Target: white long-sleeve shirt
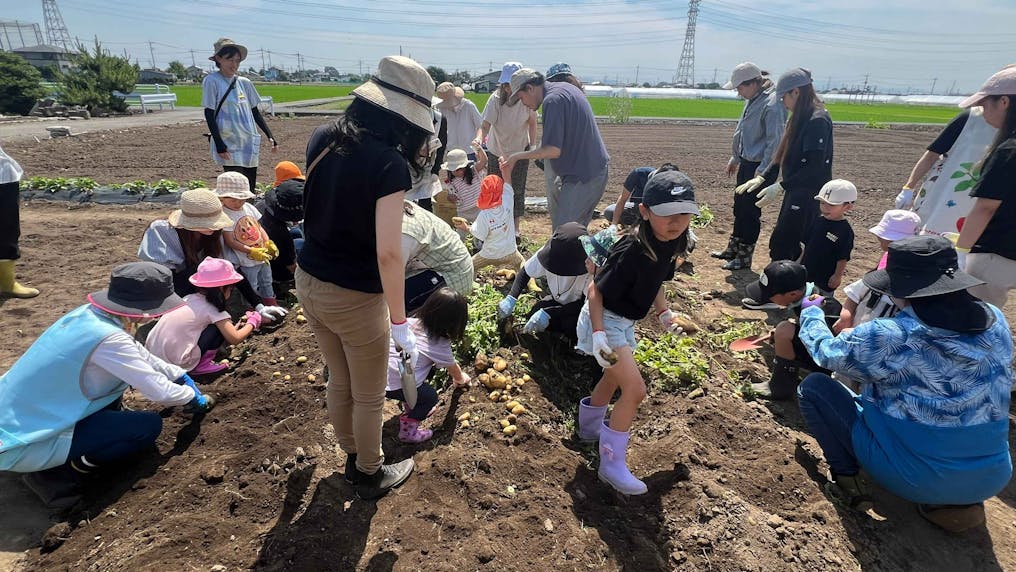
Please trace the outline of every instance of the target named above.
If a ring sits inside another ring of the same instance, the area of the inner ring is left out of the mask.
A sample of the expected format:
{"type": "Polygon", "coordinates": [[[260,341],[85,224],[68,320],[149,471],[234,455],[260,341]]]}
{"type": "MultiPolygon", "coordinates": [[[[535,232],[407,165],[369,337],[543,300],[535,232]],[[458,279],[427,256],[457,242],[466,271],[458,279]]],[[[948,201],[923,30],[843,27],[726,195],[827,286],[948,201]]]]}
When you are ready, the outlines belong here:
{"type": "Polygon", "coordinates": [[[195,393],[191,387],[173,383],[187,372],[182,368],[168,363],[153,355],[126,332],[116,332],[106,337],[96,348],[84,368],[82,387],[83,393],[88,397],[106,395],[116,388],[115,381],[111,386],[110,375],[137,389],[145,398],[164,406],[184,405],[194,399],[195,393]]]}

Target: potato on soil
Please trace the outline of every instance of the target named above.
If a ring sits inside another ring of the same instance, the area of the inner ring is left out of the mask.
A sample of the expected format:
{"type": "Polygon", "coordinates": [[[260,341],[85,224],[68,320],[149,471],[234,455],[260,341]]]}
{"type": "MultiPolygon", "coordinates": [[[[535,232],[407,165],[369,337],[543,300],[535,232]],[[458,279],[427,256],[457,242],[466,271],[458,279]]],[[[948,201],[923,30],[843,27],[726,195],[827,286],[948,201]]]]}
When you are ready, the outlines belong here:
{"type": "Polygon", "coordinates": [[[468,412],[461,414],[458,418],[459,421],[465,421],[471,418],[471,414],[468,412]]]}
{"type": "Polygon", "coordinates": [[[519,402],[515,400],[511,400],[505,404],[505,408],[510,411],[515,407],[520,405],[520,403],[519,402]]]}
{"type": "Polygon", "coordinates": [[[511,413],[517,416],[523,414],[527,412],[526,408],[522,405],[520,404],[511,409],[511,413]]]}
{"type": "Polygon", "coordinates": [[[509,414],[506,419],[509,423],[509,424],[513,424],[513,425],[517,423],[518,417],[514,414],[509,414]]]}
{"type": "Polygon", "coordinates": [[[478,378],[477,378],[479,382],[485,385],[489,383],[490,379],[490,378],[489,374],[483,373],[479,374],[478,378]]]}
{"type": "Polygon", "coordinates": [[[503,372],[509,366],[506,360],[502,358],[495,358],[493,362],[493,368],[498,372],[503,372]]]}
{"type": "Polygon", "coordinates": [[[522,377],[522,381],[527,382],[531,381],[532,379],[530,375],[528,374],[524,374],[522,377]]]}
{"type": "Polygon", "coordinates": [[[495,391],[490,392],[489,396],[488,396],[491,401],[497,401],[500,397],[501,395],[500,391],[495,390],[495,391]]]}
{"type": "Polygon", "coordinates": [[[487,358],[486,354],[482,352],[478,352],[475,358],[474,362],[474,366],[477,371],[481,372],[486,370],[489,366],[489,359],[487,358]]]}
{"type": "Polygon", "coordinates": [[[288,374],[282,377],[286,381],[290,381],[291,379],[291,375],[288,374]]]}
{"type": "Polygon", "coordinates": [[[301,314],[298,314],[296,318],[296,322],[299,324],[303,324],[307,322],[307,318],[301,314]]]}
{"type": "Polygon", "coordinates": [[[507,436],[511,436],[515,435],[517,431],[517,427],[514,425],[508,425],[502,429],[503,434],[507,436]]]}
{"type": "Polygon", "coordinates": [[[307,380],[310,382],[315,382],[317,378],[316,377],[314,374],[308,374],[307,376],[307,380]]]}
{"type": "Polygon", "coordinates": [[[505,428],[512,424],[506,419],[503,419],[499,421],[499,422],[502,428],[505,428]]]}
{"type": "Polygon", "coordinates": [[[463,428],[469,428],[471,425],[469,420],[463,420],[462,422],[461,420],[460,427],[463,428]]]}
{"type": "Polygon", "coordinates": [[[302,355],[298,357],[297,356],[296,362],[300,364],[306,363],[308,360],[307,356],[302,355]]]}

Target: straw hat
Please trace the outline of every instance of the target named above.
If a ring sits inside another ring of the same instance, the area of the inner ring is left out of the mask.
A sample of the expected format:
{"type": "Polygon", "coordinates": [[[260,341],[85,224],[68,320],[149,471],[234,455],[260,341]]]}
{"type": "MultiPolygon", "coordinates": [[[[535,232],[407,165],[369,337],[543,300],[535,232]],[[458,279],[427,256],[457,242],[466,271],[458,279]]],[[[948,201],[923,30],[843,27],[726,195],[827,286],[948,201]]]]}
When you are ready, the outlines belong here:
{"type": "Polygon", "coordinates": [[[434,81],[423,67],[412,59],[401,56],[387,56],[379,62],[377,71],[370,80],[353,90],[353,95],[389,111],[405,119],[412,124],[429,133],[435,132],[431,110],[431,96],[434,92],[434,81]]]}
{"type": "Polygon", "coordinates": [[[214,54],[207,59],[214,61],[216,55],[219,55],[223,48],[234,46],[239,50],[241,61],[246,60],[248,53],[247,47],[237,43],[231,39],[223,37],[214,43],[214,54]]]}
{"type": "Polygon", "coordinates": [[[223,213],[221,203],[216,193],[208,189],[194,189],[186,191],[181,194],[180,203],[181,208],[172,212],[167,218],[170,225],[174,227],[189,230],[207,229],[212,230],[220,230],[228,227],[233,224],[230,218],[223,213]]]}
{"type": "Polygon", "coordinates": [[[472,164],[473,162],[469,160],[466,151],[459,149],[452,149],[446,156],[446,161],[439,167],[443,170],[450,172],[466,167],[472,164]]]}

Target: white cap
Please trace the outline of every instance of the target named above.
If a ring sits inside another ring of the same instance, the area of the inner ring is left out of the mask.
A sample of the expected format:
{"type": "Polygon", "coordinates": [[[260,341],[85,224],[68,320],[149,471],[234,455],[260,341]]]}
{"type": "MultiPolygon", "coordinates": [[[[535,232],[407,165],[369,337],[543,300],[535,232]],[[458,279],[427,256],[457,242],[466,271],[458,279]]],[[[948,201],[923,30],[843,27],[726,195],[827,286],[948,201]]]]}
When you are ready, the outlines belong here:
{"type": "Polygon", "coordinates": [[[760,68],[752,62],[744,62],[736,66],[732,73],[730,81],[722,86],[723,89],[733,89],[745,82],[762,77],[762,73],[760,68]]]}
{"type": "Polygon", "coordinates": [[[849,181],[841,179],[833,179],[823,185],[819,192],[814,198],[830,205],[838,205],[855,202],[858,194],[855,185],[849,181]]]}

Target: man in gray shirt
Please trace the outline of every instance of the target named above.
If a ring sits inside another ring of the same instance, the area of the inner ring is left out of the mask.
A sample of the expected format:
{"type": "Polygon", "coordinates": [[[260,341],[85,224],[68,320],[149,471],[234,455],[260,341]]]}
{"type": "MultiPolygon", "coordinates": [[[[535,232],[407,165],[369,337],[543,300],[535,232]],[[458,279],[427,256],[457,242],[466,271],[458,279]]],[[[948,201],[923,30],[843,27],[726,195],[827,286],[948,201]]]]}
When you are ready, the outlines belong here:
{"type": "Polygon", "coordinates": [[[547,189],[548,207],[553,229],[572,221],[588,226],[594,210],[604,193],[607,185],[609,157],[601,137],[590,105],[583,92],[573,85],[563,82],[545,82],[544,76],[535,70],[524,68],[512,74],[511,83],[511,97],[520,101],[533,111],[543,107],[543,128],[541,146],[533,150],[514,153],[500,159],[502,172],[510,172],[516,161],[527,159],[548,159],[559,178],[558,184],[547,189]]]}

